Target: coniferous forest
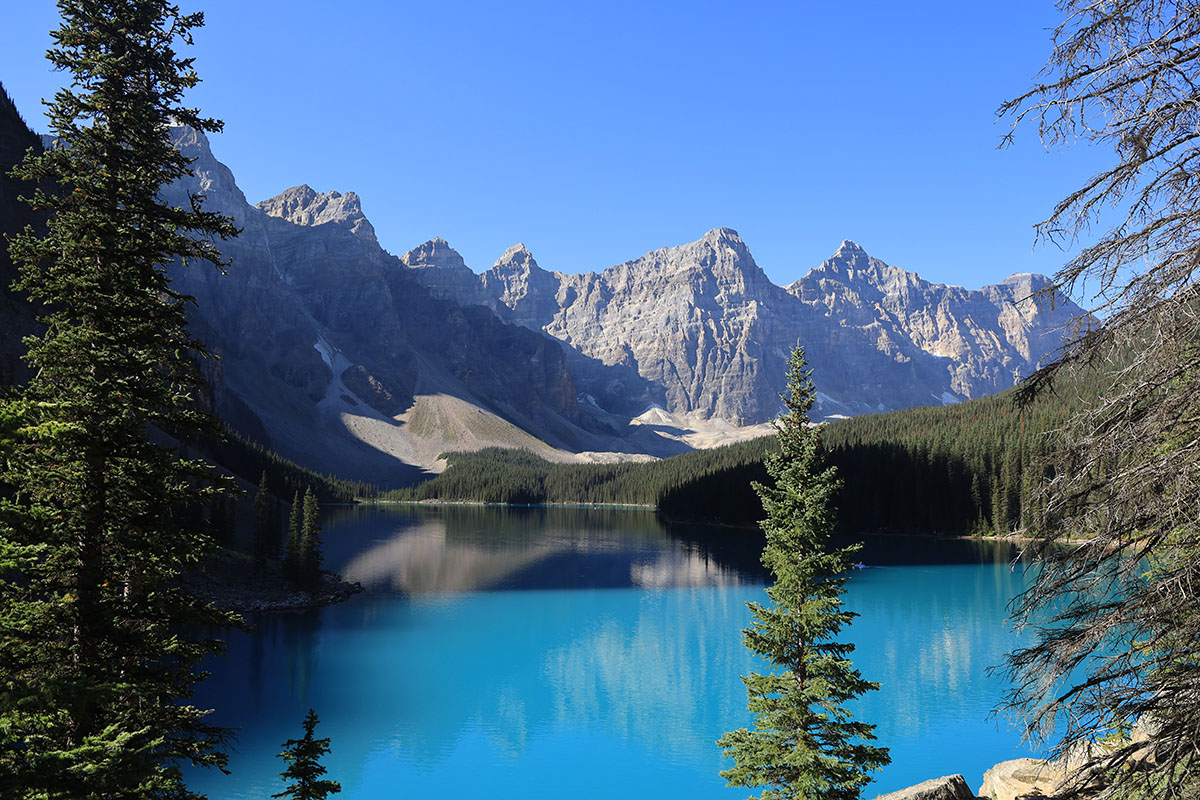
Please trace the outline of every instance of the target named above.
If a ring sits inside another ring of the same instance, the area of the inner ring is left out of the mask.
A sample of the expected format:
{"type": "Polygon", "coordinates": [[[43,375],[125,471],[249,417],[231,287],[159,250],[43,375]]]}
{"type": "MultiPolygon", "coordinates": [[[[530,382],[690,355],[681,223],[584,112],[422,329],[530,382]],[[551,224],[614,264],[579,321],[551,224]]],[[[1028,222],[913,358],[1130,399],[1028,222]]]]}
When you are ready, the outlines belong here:
{"type": "MultiPolygon", "coordinates": [[[[1097,388],[1094,377],[1065,379],[1057,392],[1018,407],[1013,390],[951,406],[916,408],[834,421],[821,426],[822,441],[845,484],[837,500],[842,530],[972,534],[1006,533],[1035,525],[1033,491],[1044,470],[1041,462],[1053,435],[1097,388]]],[[[546,503],[608,503],[653,506],[671,519],[754,525],[761,517],[761,505],[752,485],[765,479],[764,458],[775,446],[775,437],[766,437],[710,450],[697,451],[652,462],[612,464],[554,464],[526,451],[493,449],[448,455],[449,466],[444,473],[418,486],[386,493],[385,500],[531,504],[546,503]]]]}

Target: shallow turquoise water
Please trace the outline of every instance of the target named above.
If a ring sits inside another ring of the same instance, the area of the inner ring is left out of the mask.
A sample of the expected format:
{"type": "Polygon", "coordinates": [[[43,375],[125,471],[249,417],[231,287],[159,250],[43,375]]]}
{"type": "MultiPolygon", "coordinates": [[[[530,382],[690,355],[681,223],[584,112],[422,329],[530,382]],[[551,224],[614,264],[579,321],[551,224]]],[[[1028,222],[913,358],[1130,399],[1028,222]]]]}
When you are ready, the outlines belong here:
{"type": "MultiPolygon", "coordinates": [[[[214,662],[197,701],[218,708],[213,720],[241,728],[229,774],[189,772],[189,785],[213,798],[264,798],[280,790],[280,744],[298,735],[301,718],[311,705],[321,717],[318,735],[332,737],[332,752],[324,761],[346,800],[393,797],[518,798],[738,798],[750,792],[725,787],[716,772],[727,766],[714,742],[725,730],[750,725],[740,675],[756,667],[740,642],[749,618],[745,602],[763,598],[758,535],[738,530],[664,529],[651,514],[634,511],[459,509],[337,508],[325,520],[327,563],[371,588],[347,603],[317,612],[263,618],[253,634],[232,634],[227,656],[214,662]]],[[[1006,545],[905,538],[868,540],[845,602],[861,615],[845,636],[859,645],[854,659],[865,677],[884,685],[854,706],[858,717],[877,724],[880,743],[890,747],[894,763],[879,774],[865,797],[959,771],[975,789],[987,766],[1025,754],[1009,726],[988,717],[1004,686],[986,673],[1016,641],[1003,625],[1006,603],[1022,583],[1006,545]]]]}

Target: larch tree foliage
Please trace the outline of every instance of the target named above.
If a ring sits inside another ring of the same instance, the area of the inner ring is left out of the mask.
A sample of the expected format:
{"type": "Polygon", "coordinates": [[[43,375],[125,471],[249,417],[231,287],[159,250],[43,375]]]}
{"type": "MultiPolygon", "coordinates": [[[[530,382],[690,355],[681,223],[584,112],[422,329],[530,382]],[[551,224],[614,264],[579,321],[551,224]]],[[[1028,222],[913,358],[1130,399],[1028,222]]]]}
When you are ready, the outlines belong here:
{"type": "Polygon", "coordinates": [[[45,309],[43,335],[27,340],[32,380],[0,403],[0,794],[13,798],[187,798],[179,765],[222,765],[224,733],[206,723],[204,712],[188,704],[199,660],[219,648],[215,642],[182,638],[182,627],[190,623],[223,623],[230,618],[180,592],[172,579],[207,553],[211,543],[202,509],[224,491],[202,462],[152,440],[215,430],[194,402],[201,382],[193,359],[204,350],[185,330],[186,297],[173,290],[164,268],[176,260],[223,266],[213,241],[237,233],[229,220],[203,210],[197,197],[185,208],[163,204],[159,191],[188,172],[188,161],[170,145],[169,126],[175,122],[214,132],[220,125],[182,104],[183,93],[198,82],[190,60],[175,53],[203,20],[161,0],[59,0],[62,22],[47,57],[70,81],[46,106],[55,145],[41,155],[30,154],[14,174],[37,185],[30,202],[50,215],[44,236],[29,230],[11,240],[10,253],[22,272],[17,285],[45,309]]]}
{"type": "Polygon", "coordinates": [[[855,646],[837,639],[856,614],[842,609],[841,598],[858,545],[836,548],[829,544],[835,521],[833,499],[840,486],[834,467],[825,466],[819,431],[807,422],[816,395],[801,347],[789,357],[785,413],[774,421],[780,451],[767,455],[766,470],[774,485],[755,484],[768,518],[762,523],[767,541],[762,560],[775,577],[767,591],[771,604],[749,603],[754,622],[745,632],[745,646],[775,667],[772,673],[743,676],[756,728],[727,732],[717,743],[736,765],[720,774],[733,786],[764,788],[762,800],[805,799],[853,800],[870,780],[869,773],[891,762],[886,749],[866,743],[875,740],[873,725],[854,720],[845,707],[846,702],[879,686],[863,679],[848,658],[855,646]]]}
{"type": "Polygon", "coordinates": [[[319,720],[314,710],[310,708],[303,722],[304,736],[300,739],[288,740],[283,744],[284,750],[279,755],[287,763],[286,771],[279,773],[286,783],[285,789],[271,797],[289,800],[325,800],[329,794],[341,792],[340,783],[324,778],[327,770],[319,760],[330,751],[330,742],[328,738],[316,739],[314,733],[319,720]]]}
{"type": "Polygon", "coordinates": [[[1073,370],[1094,369],[1103,374],[1105,390],[1066,426],[1055,441],[1052,478],[1042,485],[1044,535],[1037,548],[1036,582],[1015,604],[1015,618],[1034,632],[1034,641],[1008,658],[1014,687],[1008,705],[1023,715],[1031,734],[1082,760],[1077,782],[1107,783],[1112,794],[1163,797],[1193,796],[1200,784],[1200,521],[1200,291],[1195,277],[1200,261],[1200,3],[1159,0],[1060,0],[1063,20],[1054,33],[1052,54],[1033,88],[1000,107],[1015,129],[1034,125],[1047,147],[1085,143],[1113,150],[1112,164],[1058,203],[1038,229],[1040,238],[1080,247],[1047,288],[1096,298],[1098,316],[1080,322],[1056,361],[1025,382],[1024,400],[1056,386],[1056,378],[1073,370]],[[1136,724],[1141,736],[1122,735],[1136,724]]]}

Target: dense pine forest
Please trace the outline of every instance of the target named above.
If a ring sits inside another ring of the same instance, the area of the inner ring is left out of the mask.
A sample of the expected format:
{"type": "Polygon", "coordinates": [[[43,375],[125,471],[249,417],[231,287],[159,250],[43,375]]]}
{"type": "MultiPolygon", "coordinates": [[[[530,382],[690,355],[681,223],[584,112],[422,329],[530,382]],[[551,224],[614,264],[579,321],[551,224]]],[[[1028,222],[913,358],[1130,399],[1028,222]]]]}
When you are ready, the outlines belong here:
{"type": "Polygon", "coordinates": [[[857,417],[826,426],[822,434],[832,462],[837,465],[844,482],[840,503],[841,525],[848,530],[880,530],[991,534],[1035,527],[1033,490],[1045,472],[1044,459],[1052,435],[1078,409],[1079,399],[1066,394],[1044,398],[1023,408],[1014,404],[1014,390],[1008,391],[955,406],[916,408],[885,414],[857,417]]]}
{"type": "Polygon", "coordinates": [[[706,477],[760,465],[766,448],[774,445],[772,437],[709,450],[690,452],[659,461],[594,464],[554,464],[526,451],[494,448],[468,453],[447,454],[449,466],[441,475],[417,486],[388,492],[380,499],[408,501],[467,501],[503,504],[574,503],[599,504],[623,504],[661,507],[665,496],[706,477]]]}
{"type": "MultiPolygon", "coordinates": [[[[1042,459],[1053,434],[1097,390],[1093,381],[1064,380],[1058,391],[1019,408],[1012,390],[953,406],[917,408],[840,420],[822,426],[822,439],[844,484],[839,496],[839,518],[843,530],[990,534],[1034,526],[1032,491],[1045,470],[1042,459]]],[[[751,483],[764,480],[763,456],[776,444],[773,436],[714,449],[694,452],[653,462],[613,464],[554,464],[525,451],[493,449],[448,455],[449,467],[442,475],[415,487],[386,493],[382,499],[409,501],[465,501],[522,504],[551,503],[607,503],[651,505],[672,519],[752,525],[761,517],[761,506],[751,483]]]]}

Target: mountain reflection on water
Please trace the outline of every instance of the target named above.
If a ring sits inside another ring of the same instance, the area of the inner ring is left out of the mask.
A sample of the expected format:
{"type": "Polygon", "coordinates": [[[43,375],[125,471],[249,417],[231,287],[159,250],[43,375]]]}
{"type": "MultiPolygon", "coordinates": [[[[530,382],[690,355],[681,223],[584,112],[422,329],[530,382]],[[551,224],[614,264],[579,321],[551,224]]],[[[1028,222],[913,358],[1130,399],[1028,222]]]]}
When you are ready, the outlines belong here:
{"type": "MultiPolygon", "coordinates": [[[[739,799],[745,792],[726,788],[716,773],[727,766],[714,742],[725,731],[750,724],[740,675],[761,668],[741,644],[749,600],[762,600],[761,535],[754,530],[666,527],[651,512],[599,509],[442,507],[348,507],[329,510],[324,520],[327,564],[369,587],[344,604],[311,613],[262,617],[252,635],[230,634],[228,656],[216,661],[196,700],[216,708],[215,721],[241,728],[231,776],[190,772],[188,785],[215,800],[261,798],[279,791],[279,743],[295,736],[306,709],[315,707],[334,749],[325,762],[346,800],[435,795],[500,798],[648,796],[739,799]]],[[[1008,545],[909,538],[870,539],[859,557],[867,568],[853,572],[846,607],[861,613],[846,637],[859,645],[852,657],[864,676],[883,685],[853,706],[857,716],[877,724],[880,742],[892,748],[893,762],[866,794],[897,789],[937,775],[963,772],[973,784],[991,763],[1018,756],[1018,737],[987,719],[1003,688],[985,673],[1014,643],[1002,626],[1007,601],[1024,581],[1008,545]]]]}
{"type": "Polygon", "coordinates": [[[653,512],[641,510],[548,507],[514,508],[466,506],[402,507],[339,507],[325,518],[326,562],[349,580],[359,582],[369,589],[390,590],[412,595],[519,589],[590,588],[670,588],[759,584],[765,579],[759,559],[762,543],[757,531],[716,531],[693,527],[688,538],[670,534],[653,512]]]}

